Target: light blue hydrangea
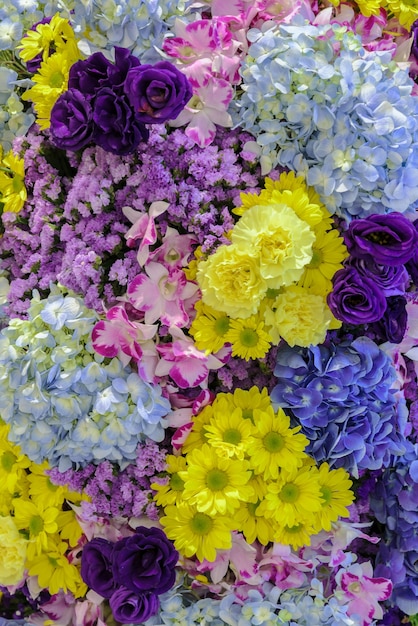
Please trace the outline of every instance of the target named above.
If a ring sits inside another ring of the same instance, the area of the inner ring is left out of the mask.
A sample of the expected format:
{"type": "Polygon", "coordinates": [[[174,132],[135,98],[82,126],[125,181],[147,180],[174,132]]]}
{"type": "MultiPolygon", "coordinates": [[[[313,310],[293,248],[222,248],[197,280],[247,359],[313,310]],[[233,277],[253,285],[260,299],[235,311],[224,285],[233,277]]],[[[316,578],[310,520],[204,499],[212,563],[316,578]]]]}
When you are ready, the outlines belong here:
{"type": "MultiPolygon", "coordinates": [[[[34,122],[35,117],[31,111],[26,111],[17,91],[19,84],[17,72],[4,66],[0,66],[0,130],[1,144],[5,153],[11,149],[13,141],[16,136],[23,136],[34,122]]],[[[2,44],[1,33],[0,31],[0,50],[2,44]]]]}
{"type": "Polygon", "coordinates": [[[93,351],[90,338],[91,331],[98,318],[95,312],[86,308],[81,299],[53,287],[50,296],[43,301],[35,291],[28,315],[28,320],[14,319],[0,333],[0,412],[5,422],[10,424],[10,440],[19,444],[24,452],[35,462],[40,463],[45,459],[63,471],[75,464],[82,466],[90,462],[115,461],[122,465],[135,460],[137,444],[147,437],[158,442],[163,441],[170,405],[159,386],[146,383],[129,366],[125,368],[118,359],[104,359],[93,351]]]}
{"type": "Polygon", "coordinates": [[[249,31],[250,46],[248,55],[241,68],[242,94],[231,106],[237,124],[254,135],[253,150],[258,153],[265,174],[278,164],[306,177],[307,182],[315,188],[330,211],[348,219],[393,211],[405,212],[418,206],[418,99],[410,94],[414,84],[406,69],[402,69],[392,60],[389,52],[365,52],[358,37],[337,25],[314,26],[304,23],[296,18],[295,23],[270,26],[264,31],[253,29],[249,31]]]}

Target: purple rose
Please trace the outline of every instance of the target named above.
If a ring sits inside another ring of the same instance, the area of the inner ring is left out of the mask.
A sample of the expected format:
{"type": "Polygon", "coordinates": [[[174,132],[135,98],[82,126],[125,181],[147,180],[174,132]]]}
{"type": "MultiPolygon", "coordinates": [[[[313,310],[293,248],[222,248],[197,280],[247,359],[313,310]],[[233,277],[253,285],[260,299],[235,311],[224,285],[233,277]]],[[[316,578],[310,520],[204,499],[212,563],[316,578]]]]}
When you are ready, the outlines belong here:
{"type": "Polygon", "coordinates": [[[344,236],[347,247],[351,255],[358,258],[372,258],[377,264],[388,265],[401,265],[407,263],[414,254],[418,243],[418,234],[413,224],[400,213],[392,213],[385,215],[375,214],[363,219],[353,219],[344,236]]]}
{"type": "Polygon", "coordinates": [[[103,538],[94,538],[84,546],[81,559],[81,575],[85,583],[93,590],[105,598],[110,598],[116,589],[116,585],[114,581],[112,565],[112,555],[115,544],[103,538]]]}
{"type": "Polygon", "coordinates": [[[126,588],[121,587],[114,592],[109,601],[114,619],[123,624],[141,624],[159,611],[159,601],[157,596],[151,592],[139,594],[137,594],[126,588]]]}
{"type": "Polygon", "coordinates": [[[127,75],[130,70],[140,65],[139,59],[133,55],[129,49],[119,47],[115,47],[115,62],[111,67],[109,71],[109,77],[113,90],[123,92],[127,75]]]}
{"type": "Polygon", "coordinates": [[[385,297],[396,295],[401,295],[405,292],[410,280],[408,273],[403,265],[391,266],[378,264],[371,258],[363,259],[351,257],[346,263],[347,266],[353,267],[363,276],[375,282],[384,293],[385,297]]]}
{"type": "Polygon", "coordinates": [[[118,155],[125,155],[131,153],[136,149],[140,142],[148,138],[148,133],[144,125],[137,121],[133,111],[126,97],[117,95],[111,88],[104,88],[99,91],[94,102],[93,119],[95,127],[93,137],[94,141],[105,150],[118,155]]]}
{"type": "Polygon", "coordinates": [[[83,94],[77,89],[69,89],[58,98],[51,111],[50,126],[51,137],[54,143],[59,149],[76,151],[87,145],[91,140],[93,135],[93,112],[89,102],[85,98],[83,94]]]}
{"type": "Polygon", "coordinates": [[[86,99],[91,100],[101,88],[111,86],[108,75],[112,64],[101,52],[96,52],[87,59],[77,61],[71,66],[69,74],[68,87],[77,89],[83,93],[86,99]]]}
{"type": "Polygon", "coordinates": [[[415,20],[411,27],[412,44],[411,51],[417,61],[418,61],[418,20],[415,20]]]}
{"type": "Polygon", "coordinates": [[[117,583],[124,586],[134,592],[139,593],[151,591],[158,595],[167,591],[172,587],[175,581],[175,568],[178,558],[178,553],[161,529],[155,528],[138,527],[135,534],[120,540],[115,546],[113,557],[113,567],[114,577],[117,583]]]}
{"type": "Polygon", "coordinates": [[[386,309],[387,303],[383,293],[379,287],[372,281],[363,276],[353,267],[348,267],[337,271],[333,280],[333,291],[329,294],[327,299],[329,307],[336,318],[344,322],[351,324],[363,324],[377,321],[382,317],[386,309]]]}
{"type": "Polygon", "coordinates": [[[393,296],[387,298],[387,307],[381,319],[377,322],[371,325],[371,329],[379,335],[379,343],[382,342],[400,343],[404,336],[406,330],[408,318],[406,308],[407,301],[405,297],[401,296],[393,296]]]}
{"type": "Polygon", "coordinates": [[[143,65],[132,69],[128,72],[125,83],[125,91],[135,111],[137,119],[144,123],[161,123],[177,117],[192,96],[192,89],[187,77],[168,61],[162,61],[152,65],[143,65]]]}

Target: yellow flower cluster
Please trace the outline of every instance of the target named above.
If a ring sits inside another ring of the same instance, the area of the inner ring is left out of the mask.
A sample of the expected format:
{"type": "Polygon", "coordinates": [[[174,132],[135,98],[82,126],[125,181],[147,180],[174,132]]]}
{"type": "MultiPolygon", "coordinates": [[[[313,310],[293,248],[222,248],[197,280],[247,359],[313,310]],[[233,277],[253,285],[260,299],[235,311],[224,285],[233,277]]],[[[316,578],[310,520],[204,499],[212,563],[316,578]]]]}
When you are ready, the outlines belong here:
{"type": "Polygon", "coordinates": [[[12,212],[17,213],[22,209],[27,197],[27,192],[24,180],[25,175],[24,166],[24,160],[16,155],[10,150],[4,157],[0,151],[0,203],[3,212],[12,212]]]}
{"type": "MultiPolygon", "coordinates": [[[[355,4],[356,4],[361,14],[367,17],[374,15],[378,15],[381,9],[386,9],[388,16],[388,18],[395,17],[406,30],[410,30],[413,23],[418,17],[418,6],[416,0],[356,0],[355,4]]],[[[329,0],[334,6],[338,6],[341,4],[341,0],[329,0]]]]}
{"type": "Polygon", "coordinates": [[[191,326],[190,331],[199,349],[215,352],[226,343],[232,344],[232,354],[248,360],[264,357],[272,343],[277,345],[282,338],[291,346],[297,345],[306,347],[324,342],[327,330],[340,326],[333,316],[325,299],[332,288],[332,277],[341,266],[348,253],[338,232],[332,229],[332,219],[314,191],[306,186],[304,179],[291,172],[282,174],[277,182],[266,178],[265,189],[259,194],[241,194],[242,206],[234,212],[242,216],[230,233],[231,245],[221,245],[211,256],[199,262],[196,277],[202,293],[202,301],[196,307],[196,317],[191,326]]]}
{"type": "Polygon", "coordinates": [[[324,530],[330,530],[332,522],[348,514],[346,507],[353,502],[352,482],[344,469],[331,470],[326,462],[318,468],[304,450],[309,442],[300,432],[300,427],[291,428],[289,417],[280,409],[275,413],[266,389],[260,390],[255,386],[248,391],[237,390],[232,394],[219,394],[211,405],[205,407],[195,418],[193,427],[182,448],[182,456],[169,455],[167,459],[168,482],[164,485],[153,483],[156,504],[165,508],[161,521],[168,536],[182,555],[189,557],[196,555],[199,560],[215,561],[217,550],[230,548],[232,543],[232,531],[241,532],[248,543],[258,542],[265,545],[272,541],[296,547],[310,544],[310,536],[324,530]]]}
{"type": "Polygon", "coordinates": [[[48,589],[51,594],[56,594],[60,590],[72,592],[76,597],[81,597],[86,593],[87,588],[80,575],[79,567],[68,559],[67,554],[77,546],[82,534],[82,530],[70,505],[79,503],[80,495],[69,491],[65,487],[53,485],[46,473],[48,466],[46,462],[41,465],[31,462],[28,457],[21,453],[19,447],[9,442],[7,436],[9,429],[8,425],[0,425],[0,542],[1,548],[0,571],[0,585],[4,586],[17,585],[23,581],[26,575],[37,577],[39,586],[48,589]]]}
{"type": "Polygon", "coordinates": [[[60,95],[67,90],[69,72],[70,68],[81,56],[74,33],[68,21],[56,13],[49,23],[38,24],[34,30],[29,30],[22,39],[18,47],[21,59],[26,62],[42,54],[42,60],[39,70],[33,77],[34,85],[22,95],[22,100],[32,101],[37,115],[37,122],[41,129],[47,129],[50,125],[50,116],[52,108],[60,95]]]}

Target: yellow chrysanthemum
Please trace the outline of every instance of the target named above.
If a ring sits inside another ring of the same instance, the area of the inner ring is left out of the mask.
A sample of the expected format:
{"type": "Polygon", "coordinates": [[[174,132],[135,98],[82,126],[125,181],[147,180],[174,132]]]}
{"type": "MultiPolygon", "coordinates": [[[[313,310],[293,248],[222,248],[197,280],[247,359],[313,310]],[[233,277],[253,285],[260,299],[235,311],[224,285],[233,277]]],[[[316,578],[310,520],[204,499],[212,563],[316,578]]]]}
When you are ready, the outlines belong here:
{"type": "Polygon", "coordinates": [[[26,559],[27,542],[19,532],[14,520],[11,516],[0,516],[0,544],[1,548],[0,569],[0,586],[18,585],[22,580],[24,575],[26,559]]]}
{"type": "Polygon", "coordinates": [[[221,245],[208,259],[199,263],[197,274],[197,280],[201,289],[203,302],[216,310],[221,311],[233,318],[246,318],[256,314],[267,287],[266,283],[260,272],[259,260],[257,254],[235,245],[221,245]]]}
{"type": "Polygon", "coordinates": [[[68,541],[69,544],[72,548],[77,546],[83,534],[83,531],[78,521],[74,509],[61,511],[57,517],[58,530],[60,538],[68,541]]]}
{"type": "Polygon", "coordinates": [[[197,415],[193,417],[193,426],[191,431],[188,435],[182,447],[182,452],[186,454],[195,449],[200,448],[207,442],[206,433],[206,426],[208,425],[213,414],[213,406],[211,405],[202,408],[204,409],[197,415]]]}
{"type": "Polygon", "coordinates": [[[343,240],[338,231],[334,229],[329,231],[324,228],[320,228],[314,231],[316,238],[312,248],[312,260],[305,266],[304,271],[298,283],[299,287],[310,288],[314,294],[325,296],[332,291],[332,279],[335,273],[343,267],[342,262],[348,256],[348,252],[343,240]]]}
{"type": "Polygon", "coordinates": [[[232,356],[237,356],[246,360],[263,358],[267,353],[270,347],[271,336],[264,330],[264,322],[255,316],[244,319],[231,320],[230,324],[230,328],[225,337],[228,343],[232,343],[232,356]]]}
{"type": "Polygon", "coordinates": [[[199,561],[207,560],[213,562],[216,558],[216,551],[230,549],[232,545],[232,531],[236,526],[230,517],[216,515],[212,517],[206,513],[200,512],[197,508],[185,503],[181,503],[177,506],[169,505],[164,510],[165,515],[159,520],[162,525],[168,538],[172,540],[176,549],[185,557],[191,557],[196,555],[199,561]]]}
{"type": "Polygon", "coordinates": [[[254,410],[254,419],[256,430],[253,443],[249,445],[248,452],[250,459],[250,467],[258,474],[263,474],[264,480],[277,479],[282,468],[292,471],[301,466],[305,455],[304,451],[309,441],[300,431],[301,427],[290,428],[290,419],[280,407],[276,415],[270,406],[266,411],[254,410]]]}
{"type": "Polygon", "coordinates": [[[282,472],[277,482],[271,482],[268,486],[268,492],[260,505],[258,513],[269,518],[273,516],[280,525],[292,527],[301,523],[306,523],[313,525],[315,517],[321,509],[322,503],[322,498],[318,476],[318,470],[314,467],[304,467],[290,472],[282,472]]]}
{"type": "Polygon", "coordinates": [[[252,488],[248,483],[252,473],[248,469],[248,462],[239,460],[232,460],[226,457],[220,457],[213,448],[206,444],[199,449],[195,449],[187,455],[187,470],[178,472],[185,484],[184,491],[184,499],[196,507],[198,511],[213,515],[218,514],[225,515],[230,514],[239,507],[241,501],[248,501],[254,493],[252,488]]]}
{"type": "Polygon", "coordinates": [[[1,160],[0,165],[0,205],[3,205],[3,211],[17,213],[22,209],[27,198],[27,192],[24,180],[25,176],[24,165],[24,160],[15,155],[13,151],[9,151],[1,160]]]}
{"type": "Polygon", "coordinates": [[[285,525],[277,528],[274,539],[275,542],[290,546],[296,550],[301,547],[310,545],[311,541],[311,536],[317,533],[312,524],[301,522],[293,525],[285,525]]]}
{"type": "Polygon", "coordinates": [[[389,14],[393,14],[399,21],[399,22],[406,30],[410,30],[414,21],[418,19],[418,5],[416,0],[386,0],[386,3],[382,5],[387,9],[389,14]]]}
{"type": "Polygon", "coordinates": [[[208,444],[215,448],[218,455],[232,458],[235,457],[242,460],[249,446],[253,441],[253,435],[255,431],[254,426],[250,420],[243,418],[241,408],[236,408],[231,413],[227,413],[216,411],[209,424],[205,427],[208,444]]]}
{"type": "Polygon", "coordinates": [[[20,58],[25,62],[34,59],[37,55],[42,54],[44,61],[53,53],[71,46],[76,46],[75,35],[67,19],[61,18],[59,14],[55,14],[52,18],[49,23],[39,24],[32,30],[27,31],[20,44],[17,48],[20,52],[19,53],[20,58]]]}
{"type": "Polygon", "coordinates": [[[280,201],[275,195],[250,207],[244,214],[233,229],[231,237],[233,245],[240,246],[243,250],[247,250],[258,258],[260,269],[260,273],[269,288],[277,289],[284,285],[288,285],[299,279],[305,266],[312,259],[312,245],[315,239],[314,234],[307,222],[298,217],[292,205],[293,196],[289,191],[288,204],[280,201]]]}
{"type": "Polygon", "coordinates": [[[185,457],[181,456],[167,455],[166,460],[169,477],[167,484],[152,483],[151,488],[155,491],[154,498],[156,504],[162,507],[173,504],[177,504],[183,500],[184,482],[177,472],[187,470],[187,465],[185,457]]]}
{"type": "Polygon", "coordinates": [[[33,102],[33,105],[37,115],[37,123],[41,129],[45,129],[49,128],[51,111],[59,96],[67,90],[69,71],[74,59],[68,57],[63,53],[56,53],[41,63],[40,69],[33,77],[33,81],[35,85],[25,92],[22,96],[22,100],[33,102]]]}
{"type": "Polygon", "coordinates": [[[41,588],[48,589],[51,595],[57,594],[61,589],[65,592],[71,591],[77,597],[83,597],[87,591],[87,587],[83,582],[79,570],[74,564],[70,563],[65,554],[68,548],[66,542],[61,542],[53,549],[42,553],[32,558],[29,564],[29,576],[38,576],[38,583],[41,588]]]}
{"type": "MultiPolygon", "coordinates": [[[[270,397],[266,388],[260,389],[254,385],[248,390],[236,389],[233,394],[229,394],[227,395],[230,406],[237,407],[242,409],[242,414],[244,418],[254,420],[254,412],[256,408],[263,411],[271,407],[271,402],[270,397]]],[[[221,402],[223,398],[218,396],[218,401],[221,402]]]]}
{"type": "Polygon", "coordinates": [[[230,322],[229,318],[225,313],[217,311],[211,307],[205,305],[202,301],[198,301],[195,306],[197,313],[196,317],[193,321],[190,328],[190,333],[193,337],[196,345],[199,350],[206,351],[213,353],[219,351],[226,343],[226,335],[230,327],[230,322]]]}
{"type": "Polygon", "coordinates": [[[330,470],[328,463],[322,463],[318,472],[318,479],[321,491],[321,496],[323,500],[320,512],[318,514],[315,525],[318,532],[323,529],[327,531],[331,530],[331,523],[337,521],[338,517],[347,517],[349,513],[346,507],[350,505],[354,500],[354,495],[350,488],[352,487],[352,483],[347,472],[342,468],[330,470]]]}
{"type": "Polygon", "coordinates": [[[10,442],[7,437],[10,427],[4,424],[0,426],[0,483],[2,486],[2,492],[6,491],[10,494],[21,493],[22,487],[26,494],[28,485],[27,478],[27,474],[26,469],[30,467],[31,462],[27,456],[22,453],[19,446],[10,442]]]}
{"type": "Polygon", "coordinates": [[[328,329],[334,327],[335,319],[328,306],[324,297],[316,295],[309,290],[296,285],[292,285],[284,289],[274,301],[272,308],[266,309],[265,314],[266,324],[274,343],[277,344],[279,339],[283,338],[291,347],[296,346],[306,347],[323,343],[328,329]]]}
{"type": "Polygon", "coordinates": [[[39,465],[32,463],[31,468],[31,472],[28,477],[28,480],[30,484],[29,493],[34,502],[41,501],[45,506],[49,506],[61,508],[64,501],[67,490],[66,487],[54,485],[51,481],[49,477],[45,472],[49,467],[49,463],[45,462],[39,465]]]}
{"type": "Polygon", "coordinates": [[[271,542],[275,541],[275,529],[276,525],[273,519],[267,519],[263,516],[257,515],[257,510],[259,506],[260,502],[258,501],[255,503],[250,502],[246,503],[242,503],[239,509],[234,515],[234,521],[236,522],[238,530],[242,532],[247,542],[250,544],[257,540],[263,545],[266,545],[271,542]]]}
{"type": "Polygon", "coordinates": [[[28,559],[32,559],[36,555],[47,549],[48,543],[48,537],[57,533],[58,529],[57,518],[60,512],[56,507],[44,507],[41,502],[36,503],[22,498],[13,499],[15,523],[19,530],[24,530],[28,535],[29,540],[28,549],[28,559]]]}

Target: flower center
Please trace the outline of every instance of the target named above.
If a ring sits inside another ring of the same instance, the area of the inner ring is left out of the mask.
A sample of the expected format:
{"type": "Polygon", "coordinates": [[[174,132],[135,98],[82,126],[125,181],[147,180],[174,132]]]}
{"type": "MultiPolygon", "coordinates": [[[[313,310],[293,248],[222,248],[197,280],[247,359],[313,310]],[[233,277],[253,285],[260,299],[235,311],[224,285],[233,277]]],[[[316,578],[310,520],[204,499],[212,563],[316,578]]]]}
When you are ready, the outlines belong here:
{"type": "Polygon", "coordinates": [[[360,593],[361,591],[361,586],[360,582],[356,581],[354,582],[353,582],[348,585],[348,589],[351,593],[356,594],[360,593]]]}
{"type": "Polygon", "coordinates": [[[16,456],[10,451],[6,451],[2,454],[1,459],[1,464],[3,468],[6,472],[10,472],[11,471],[16,460],[16,456]]]}
{"type": "Polygon", "coordinates": [[[287,526],[286,524],[285,528],[286,532],[290,533],[291,534],[295,534],[299,533],[302,528],[303,528],[303,524],[300,523],[292,526],[287,526]]]}
{"type": "Polygon", "coordinates": [[[242,409],[242,416],[244,419],[248,419],[253,420],[253,409],[249,408],[244,408],[246,409],[242,409]]]}
{"type": "Polygon", "coordinates": [[[223,435],[223,441],[230,444],[237,445],[242,441],[242,437],[240,431],[237,429],[230,428],[225,431],[223,435]]]}
{"type": "Polygon", "coordinates": [[[316,269],[322,264],[323,260],[323,256],[321,251],[314,248],[313,247],[311,261],[306,265],[307,269],[316,269]]]}
{"type": "Polygon", "coordinates": [[[292,483],[288,483],[283,486],[280,492],[279,496],[282,501],[288,503],[293,503],[297,501],[299,497],[299,488],[292,483]]]}
{"type": "Polygon", "coordinates": [[[213,526],[213,520],[207,515],[203,513],[197,512],[190,521],[190,526],[194,534],[203,535],[207,535],[211,530],[213,526]]]}
{"type": "Polygon", "coordinates": [[[50,79],[49,83],[51,88],[61,88],[64,82],[64,77],[62,73],[58,71],[56,71],[50,75],[50,79]]]}
{"type": "Polygon", "coordinates": [[[240,340],[243,346],[248,347],[248,348],[256,346],[258,343],[259,338],[257,332],[252,329],[245,329],[240,332],[240,340]]]}
{"type": "Polygon", "coordinates": [[[332,492],[330,488],[326,486],[321,486],[321,495],[324,500],[325,500],[324,504],[326,505],[330,503],[332,499],[332,492]]]}
{"type": "Polygon", "coordinates": [[[214,325],[214,329],[217,335],[222,337],[224,335],[228,332],[230,325],[229,317],[225,316],[217,319],[216,320],[214,325]]]}
{"type": "Polygon", "coordinates": [[[280,451],[284,446],[284,440],[283,436],[276,432],[272,431],[267,433],[263,439],[263,443],[266,450],[271,453],[276,453],[280,451]]]}
{"type": "Polygon", "coordinates": [[[228,483],[228,478],[226,472],[215,468],[208,472],[206,479],[206,484],[209,489],[213,491],[219,491],[223,489],[228,483]]]}
{"type": "Polygon", "coordinates": [[[42,531],[44,527],[44,523],[42,518],[38,515],[31,517],[29,524],[29,529],[31,534],[33,535],[37,535],[42,531]]]}
{"type": "Polygon", "coordinates": [[[184,482],[177,473],[173,473],[170,478],[169,483],[170,488],[175,491],[182,491],[184,488],[184,482]]]}

